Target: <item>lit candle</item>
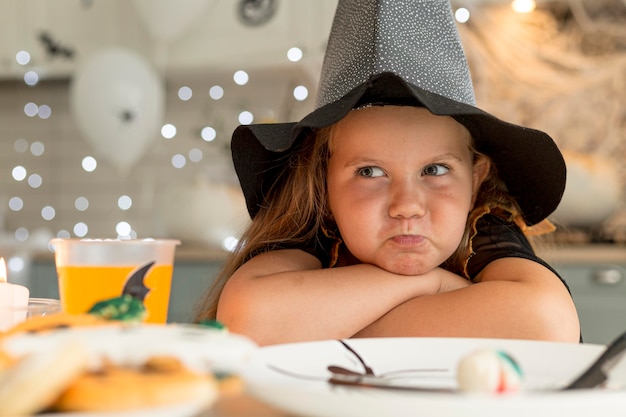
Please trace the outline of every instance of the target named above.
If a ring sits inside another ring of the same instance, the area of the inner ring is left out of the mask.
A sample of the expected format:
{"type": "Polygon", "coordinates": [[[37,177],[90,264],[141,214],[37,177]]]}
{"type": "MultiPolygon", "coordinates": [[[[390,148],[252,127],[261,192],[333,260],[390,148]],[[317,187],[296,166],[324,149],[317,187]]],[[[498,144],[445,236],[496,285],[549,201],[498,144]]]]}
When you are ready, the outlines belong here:
{"type": "Polygon", "coordinates": [[[4,258],[0,258],[0,331],[5,331],[26,318],[26,311],[29,299],[29,289],[23,286],[12,284],[7,282],[7,268],[4,258]]]}

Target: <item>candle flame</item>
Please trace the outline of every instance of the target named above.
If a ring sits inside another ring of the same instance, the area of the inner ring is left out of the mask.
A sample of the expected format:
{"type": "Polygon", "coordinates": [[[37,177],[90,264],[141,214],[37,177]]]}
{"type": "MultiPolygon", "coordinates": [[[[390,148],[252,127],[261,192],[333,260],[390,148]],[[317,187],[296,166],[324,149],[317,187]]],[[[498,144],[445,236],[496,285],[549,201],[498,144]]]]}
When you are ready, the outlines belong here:
{"type": "Polygon", "coordinates": [[[0,283],[6,283],[7,281],[7,270],[6,263],[3,257],[0,257],[0,283]]]}

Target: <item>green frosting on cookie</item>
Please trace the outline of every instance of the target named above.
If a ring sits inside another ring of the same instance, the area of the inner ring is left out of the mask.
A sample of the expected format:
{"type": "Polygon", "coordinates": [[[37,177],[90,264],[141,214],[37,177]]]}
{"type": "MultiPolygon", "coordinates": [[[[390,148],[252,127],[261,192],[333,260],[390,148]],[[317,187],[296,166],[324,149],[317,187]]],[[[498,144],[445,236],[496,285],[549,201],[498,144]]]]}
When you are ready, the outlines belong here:
{"type": "Polygon", "coordinates": [[[216,320],[202,320],[197,323],[197,324],[201,326],[207,327],[219,330],[227,330],[226,326],[222,323],[216,320]]]}
{"type": "Polygon", "coordinates": [[[142,301],[128,294],[121,295],[122,296],[104,300],[95,304],[89,311],[90,314],[109,320],[116,320],[133,322],[135,321],[140,322],[146,317],[147,313],[146,309],[142,301]]]}

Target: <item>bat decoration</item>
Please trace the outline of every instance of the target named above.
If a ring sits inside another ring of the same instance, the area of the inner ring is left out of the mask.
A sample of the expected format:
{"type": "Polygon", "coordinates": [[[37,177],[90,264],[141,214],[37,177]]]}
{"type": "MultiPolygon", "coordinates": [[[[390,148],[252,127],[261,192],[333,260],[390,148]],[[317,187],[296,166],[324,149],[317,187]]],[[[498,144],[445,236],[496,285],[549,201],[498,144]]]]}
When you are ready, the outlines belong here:
{"type": "Polygon", "coordinates": [[[122,295],[130,295],[143,302],[150,289],[145,285],[144,278],[149,270],[151,269],[155,262],[153,260],[135,271],[127,280],[122,291],[122,295]]]}

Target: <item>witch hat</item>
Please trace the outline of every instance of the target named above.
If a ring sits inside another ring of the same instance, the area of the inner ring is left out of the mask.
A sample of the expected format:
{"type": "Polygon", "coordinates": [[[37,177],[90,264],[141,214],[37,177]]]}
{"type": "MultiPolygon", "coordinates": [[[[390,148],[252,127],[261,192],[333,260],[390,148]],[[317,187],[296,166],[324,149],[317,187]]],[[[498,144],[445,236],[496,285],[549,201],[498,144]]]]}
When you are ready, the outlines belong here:
{"type": "Polygon", "coordinates": [[[310,130],[330,126],[343,118],[351,110],[366,104],[399,104],[425,107],[434,114],[451,116],[468,129],[474,138],[476,150],[490,156],[509,192],[517,201],[527,224],[532,225],[542,221],[556,209],[564,192],[566,177],[566,166],[558,147],[546,133],[506,122],[476,107],[469,70],[449,0],[339,0],[334,19],[323,64],[315,110],[298,122],[244,125],[234,131],[231,146],[234,165],[245,197],[249,214],[254,217],[262,205],[268,189],[285,166],[295,142],[307,138],[310,130]]]}

